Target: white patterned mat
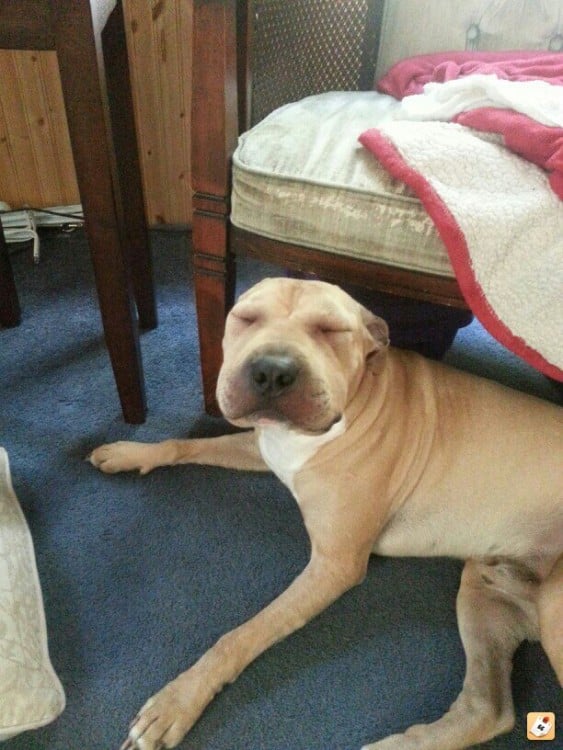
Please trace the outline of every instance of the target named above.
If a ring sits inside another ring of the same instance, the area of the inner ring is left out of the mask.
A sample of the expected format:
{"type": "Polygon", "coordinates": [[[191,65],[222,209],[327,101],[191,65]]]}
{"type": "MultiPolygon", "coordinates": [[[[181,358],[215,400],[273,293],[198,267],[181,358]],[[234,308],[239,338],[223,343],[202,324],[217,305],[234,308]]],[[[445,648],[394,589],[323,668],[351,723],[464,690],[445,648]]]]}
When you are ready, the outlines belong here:
{"type": "Polygon", "coordinates": [[[44,611],[32,539],[25,519],[12,485],[8,456],[5,450],[0,447],[0,741],[30,729],[34,729],[50,722],[61,713],[65,705],[64,691],[49,659],[44,611]]]}

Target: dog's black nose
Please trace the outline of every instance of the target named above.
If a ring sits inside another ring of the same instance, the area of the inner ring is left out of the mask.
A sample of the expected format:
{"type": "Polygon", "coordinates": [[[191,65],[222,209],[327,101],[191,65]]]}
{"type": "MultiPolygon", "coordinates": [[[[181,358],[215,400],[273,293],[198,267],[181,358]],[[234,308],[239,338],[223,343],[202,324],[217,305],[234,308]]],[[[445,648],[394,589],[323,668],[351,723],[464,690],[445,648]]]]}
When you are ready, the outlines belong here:
{"type": "Polygon", "coordinates": [[[250,378],[252,386],[256,392],[262,396],[276,397],[291,387],[294,383],[299,372],[299,367],[293,358],[287,355],[271,354],[264,354],[254,360],[250,366],[250,378]]]}

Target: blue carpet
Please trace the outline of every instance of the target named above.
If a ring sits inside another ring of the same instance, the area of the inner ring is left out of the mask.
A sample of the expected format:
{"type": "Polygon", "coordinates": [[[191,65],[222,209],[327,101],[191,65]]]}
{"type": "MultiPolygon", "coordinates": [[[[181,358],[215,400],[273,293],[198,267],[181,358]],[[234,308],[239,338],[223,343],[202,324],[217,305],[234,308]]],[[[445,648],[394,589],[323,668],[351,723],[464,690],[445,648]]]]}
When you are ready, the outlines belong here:
{"type": "MultiPolygon", "coordinates": [[[[283,589],[307,562],[308,545],[297,508],[289,494],[274,477],[202,467],[162,468],[144,478],[131,475],[102,476],[82,459],[96,444],[116,439],[158,440],[173,436],[219,435],[225,425],[203,414],[188,254],[182,235],[153,233],[160,317],[159,328],[141,336],[150,413],[144,426],[124,425],[102,336],[87,248],[80,234],[45,240],[41,265],[34,267],[27,253],[13,257],[24,317],[20,328],[0,331],[0,442],[9,452],[15,488],[31,528],[44,596],[52,660],[66,690],[67,708],[56,723],[6,742],[5,750],[117,750],[131,718],[147,697],[200,656],[220,635],[250,616],[283,589]]],[[[465,667],[453,610],[461,565],[452,560],[372,559],[367,580],[298,633],[268,651],[217,698],[181,746],[185,750],[351,750],[420,721],[433,721],[446,710],[460,689],[465,667]]],[[[513,733],[486,744],[492,750],[522,750],[526,747],[526,711],[559,711],[562,696],[540,646],[524,644],[517,653],[513,678],[518,721],[513,733]]],[[[558,392],[547,380],[504,351],[475,322],[460,333],[448,358],[451,362],[555,401],[558,392]]],[[[242,263],[240,277],[249,285],[264,269],[242,263]]]]}

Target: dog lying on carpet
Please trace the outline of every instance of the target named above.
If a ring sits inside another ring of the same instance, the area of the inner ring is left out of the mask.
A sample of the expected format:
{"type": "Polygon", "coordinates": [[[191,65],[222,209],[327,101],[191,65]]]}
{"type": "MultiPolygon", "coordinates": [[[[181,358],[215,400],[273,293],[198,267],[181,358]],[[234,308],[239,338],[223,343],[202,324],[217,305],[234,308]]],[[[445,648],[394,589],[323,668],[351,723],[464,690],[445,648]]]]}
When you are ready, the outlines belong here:
{"type": "Polygon", "coordinates": [[[510,683],[512,655],[523,639],[540,639],[559,680],[563,683],[563,411],[555,406],[407,352],[389,348],[387,325],[335,286],[322,282],[267,278],[241,296],[227,318],[223,362],[216,392],[223,415],[234,424],[252,430],[216,438],[166,441],[152,445],[124,441],[96,448],[89,460],[104,473],[137,470],[144,474],[164,464],[199,463],[248,470],[272,470],[289,488],[298,502],[311,543],[311,561],[288,589],[252,619],[221,638],[205,655],[148,701],[134,721],[122,749],[150,750],[175,747],[226,683],[231,683],[262,651],[302,626],[365,577],[369,555],[448,556],[466,559],[457,601],[458,622],[468,665],[461,695],[442,718],[430,725],[418,725],[367,746],[363,750],[460,750],[510,730],[515,722],[510,683]]]}

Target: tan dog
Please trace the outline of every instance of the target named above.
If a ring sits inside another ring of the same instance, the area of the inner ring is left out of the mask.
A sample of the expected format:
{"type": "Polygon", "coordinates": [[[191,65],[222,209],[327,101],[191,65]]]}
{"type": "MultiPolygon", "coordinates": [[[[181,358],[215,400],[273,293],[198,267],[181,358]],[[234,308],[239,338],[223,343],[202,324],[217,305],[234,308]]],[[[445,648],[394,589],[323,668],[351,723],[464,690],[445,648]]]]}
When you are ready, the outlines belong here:
{"type": "Polygon", "coordinates": [[[217,390],[220,407],[228,421],[254,430],[217,438],[145,444],[123,442],[99,447],[90,458],[104,473],[138,469],[143,474],[158,466],[195,462],[257,471],[271,469],[290,488],[300,507],[311,542],[311,561],[288,589],[252,619],[221,638],[203,657],[148,701],[133,724],[123,748],[151,750],[176,746],[217,693],[267,648],[306,623],[365,576],[369,555],[451,556],[466,559],[457,604],[460,631],[467,658],[467,673],[461,694],[444,717],[432,724],[416,726],[368,746],[370,750],[460,750],[512,729],[514,719],[510,682],[512,654],[523,639],[540,639],[559,679],[563,682],[563,414],[558,407],[402,351],[388,349],[387,326],[335,286],[319,282],[267,278],[242,296],[228,317],[224,342],[224,359],[217,390]]]}

